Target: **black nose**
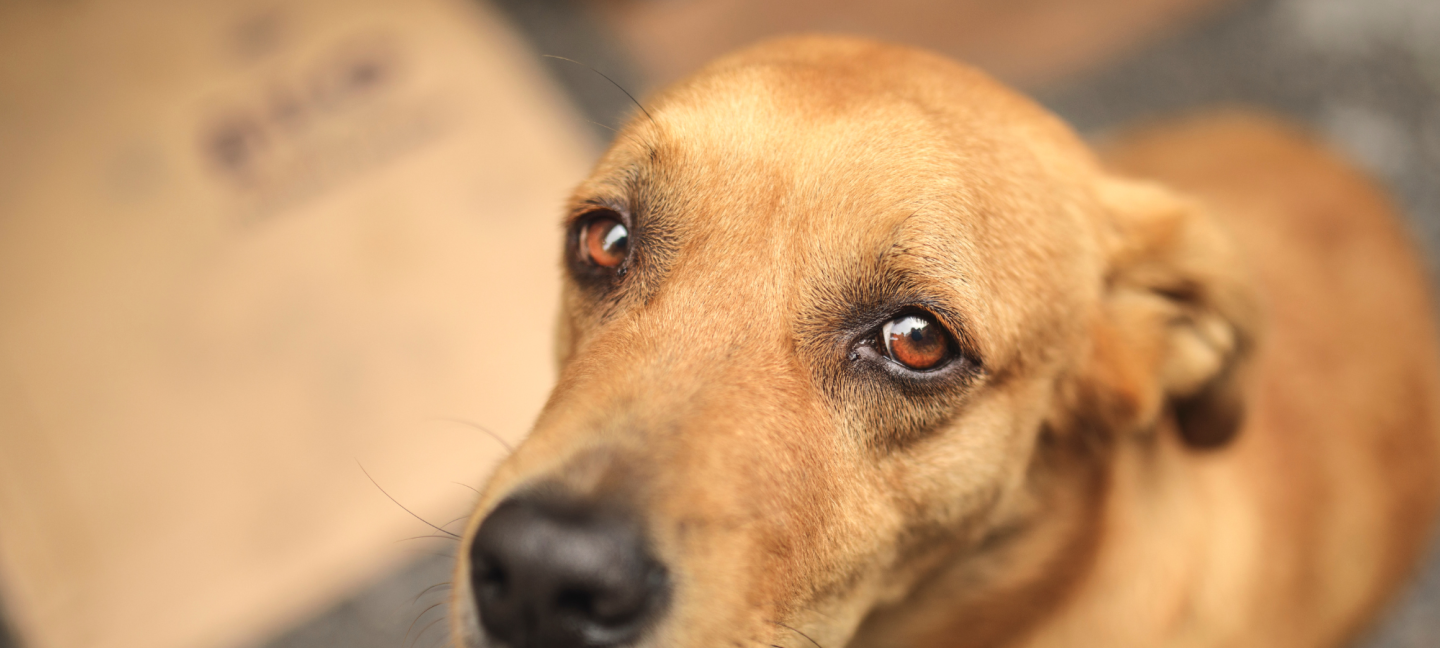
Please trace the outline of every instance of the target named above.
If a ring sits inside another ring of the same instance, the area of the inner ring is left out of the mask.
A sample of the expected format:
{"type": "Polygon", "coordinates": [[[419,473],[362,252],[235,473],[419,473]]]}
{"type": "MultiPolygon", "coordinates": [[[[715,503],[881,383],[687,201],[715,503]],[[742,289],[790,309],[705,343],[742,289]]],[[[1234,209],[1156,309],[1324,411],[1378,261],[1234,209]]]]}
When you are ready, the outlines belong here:
{"type": "Polygon", "coordinates": [[[501,504],[485,518],[470,547],[472,584],[482,624],[488,634],[513,648],[581,648],[617,646],[632,643],[652,620],[662,612],[669,595],[666,570],[647,552],[643,535],[632,518],[616,510],[555,497],[515,497],[501,504]]]}

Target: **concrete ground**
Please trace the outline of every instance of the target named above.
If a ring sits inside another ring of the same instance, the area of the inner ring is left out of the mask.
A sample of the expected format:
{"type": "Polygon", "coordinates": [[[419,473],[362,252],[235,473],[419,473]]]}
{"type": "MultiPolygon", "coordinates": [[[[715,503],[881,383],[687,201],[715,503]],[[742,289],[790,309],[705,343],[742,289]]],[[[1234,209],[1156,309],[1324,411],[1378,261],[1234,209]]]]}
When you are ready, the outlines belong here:
{"type": "MultiPolygon", "coordinates": [[[[1062,84],[1028,90],[1083,131],[1092,133],[1135,120],[1219,104],[1242,104],[1268,108],[1307,122],[1392,187],[1433,262],[1440,248],[1440,42],[1440,4],[1432,0],[1261,0],[1238,5],[1104,68],[1062,84]]],[[[427,556],[268,643],[263,648],[320,647],[373,648],[430,647],[444,644],[443,606],[426,607],[445,600],[444,587],[425,592],[425,588],[448,581],[448,558],[427,556]]],[[[585,50],[587,60],[637,92],[646,89],[600,22],[588,19],[575,2],[509,0],[500,3],[540,53],[585,50]]],[[[1427,569],[1369,638],[1358,645],[1367,648],[1415,648],[1440,646],[1440,546],[1434,546],[1427,569]]],[[[556,76],[592,121],[611,124],[629,102],[587,71],[556,64],[556,76]]]]}

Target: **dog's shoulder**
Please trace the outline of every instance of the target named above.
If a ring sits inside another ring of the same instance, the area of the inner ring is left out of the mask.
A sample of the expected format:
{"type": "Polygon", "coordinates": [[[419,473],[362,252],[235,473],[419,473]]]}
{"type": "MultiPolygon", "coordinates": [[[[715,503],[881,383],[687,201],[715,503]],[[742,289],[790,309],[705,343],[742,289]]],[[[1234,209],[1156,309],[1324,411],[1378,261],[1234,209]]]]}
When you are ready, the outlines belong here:
{"type": "Polygon", "coordinates": [[[1199,199],[1213,218],[1231,232],[1260,294],[1266,322],[1265,342],[1256,377],[1253,418],[1233,459],[1259,501],[1271,502],[1278,517],[1268,524],[1296,527],[1288,530],[1317,565],[1354,565],[1356,570],[1333,569],[1335,595],[1341,598],[1387,589],[1408,572],[1424,544],[1440,495],[1440,362],[1429,276],[1402,217],[1380,184],[1307,131],[1279,119],[1258,113],[1229,110],[1147,125],[1111,137],[1100,147],[1107,164],[1118,173],[1157,181],[1199,199]]]}

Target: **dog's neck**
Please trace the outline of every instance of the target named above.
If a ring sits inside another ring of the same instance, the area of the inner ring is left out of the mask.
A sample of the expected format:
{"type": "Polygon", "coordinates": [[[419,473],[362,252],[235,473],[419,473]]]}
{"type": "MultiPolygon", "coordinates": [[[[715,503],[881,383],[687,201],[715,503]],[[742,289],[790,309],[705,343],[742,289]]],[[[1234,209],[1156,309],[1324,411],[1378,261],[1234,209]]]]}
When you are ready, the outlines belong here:
{"type": "Polygon", "coordinates": [[[1237,489],[1236,464],[1218,453],[1189,449],[1173,430],[1160,429],[1152,436],[1117,445],[1110,465],[1103,526],[1094,559],[1083,579],[1078,579],[1068,599],[1020,645],[1032,648],[1082,645],[1135,646],[1165,645],[1176,636],[1221,638],[1244,629],[1236,615],[1255,608],[1252,598],[1258,590],[1251,581],[1260,573],[1260,511],[1237,489]]]}
{"type": "Polygon", "coordinates": [[[903,600],[870,614],[851,644],[957,648],[1010,645],[1054,613],[1089,572],[1103,534],[1101,522],[1109,492],[1108,449],[1091,448],[1073,438],[1046,438],[1038,445],[1024,496],[1023,513],[997,523],[975,546],[957,551],[945,560],[903,600]]]}
{"type": "Polygon", "coordinates": [[[1176,435],[1161,429],[1147,438],[1122,441],[1104,449],[1080,448],[1062,443],[1040,450],[1033,486],[1040,505],[1022,529],[978,552],[960,556],[921,585],[903,603],[875,613],[861,628],[854,644],[952,648],[1007,646],[1043,647],[1085,645],[1128,646],[1158,645],[1163,637],[1194,630],[1197,623],[1230,625],[1212,615],[1211,610],[1235,609],[1232,596],[1245,590],[1240,580],[1255,556],[1245,556],[1246,543],[1233,541],[1236,528],[1256,528],[1250,511],[1233,507],[1233,500],[1209,488],[1217,481],[1205,472],[1225,468],[1207,465],[1206,458],[1184,447],[1176,435]],[[1213,534],[1216,542],[1196,542],[1213,534]]]}

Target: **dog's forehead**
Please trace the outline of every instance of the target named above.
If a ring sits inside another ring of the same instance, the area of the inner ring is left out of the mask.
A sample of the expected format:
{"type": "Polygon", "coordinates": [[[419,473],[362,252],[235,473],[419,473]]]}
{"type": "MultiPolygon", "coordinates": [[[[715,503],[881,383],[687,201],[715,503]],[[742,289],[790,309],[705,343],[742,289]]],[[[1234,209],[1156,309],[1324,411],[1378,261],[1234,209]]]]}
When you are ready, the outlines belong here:
{"type": "Polygon", "coordinates": [[[805,38],[766,44],[723,61],[659,96],[631,121],[601,166],[599,177],[642,179],[705,201],[691,209],[712,219],[746,221],[763,216],[769,229],[788,224],[775,221],[779,208],[805,229],[836,227],[859,232],[907,217],[921,206],[948,201],[953,211],[994,212],[1014,207],[1032,185],[1045,184],[1052,190],[1089,170],[1089,152],[1070,131],[1043,110],[972,69],[909,50],[830,40],[813,49],[805,38]]]}
{"type": "MultiPolygon", "coordinates": [[[[864,79],[830,78],[810,67],[754,65],[702,77],[671,92],[637,116],[604,159],[592,180],[583,189],[634,204],[641,193],[651,199],[636,207],[648,218],[670,217],[686,221],[687,229],[762,228],[772,239],[789,235],[812,237],[843,230],[849,238],[844,244],[883,243],[898,224],[921,212],[962,211],[976,207],[996,191],[986,185],[982,172],[1003,163],[993,129],[980,123],[967,129],[937,118],[916,101],[868,86],[864,79]],[[827,80],[817,87],[813,74],[827,80]]],[[[918,219],[910,230],[926,223],[918,219]]]]}
{"type": "Polygon", "coordinates": [[[747,95],[731,94],[721,110],[682,105],[658,114],[666,127],[658,130],[652,164],[667,167],[655,176],[670,181],[664,188],[704,196],[708,204],[691,211],[705,214],[710,225],[762,226],[773,236],[819,236],[841,230],[853,237],[844,243],[851,245],[883,237],[889,229],[924,206],[967,191],[956,180],[962,159],[942,145],[942,134],[910,105],[853,105],[842,111],[815,111],[775,94],[760,92],[747,95]]]}
{"type": "Polygon", "coordinates": [[[883,276],[929,292],[915,296],[952,302],[981,328],[1010,332],[994,339],[1001,347],[1020,344],[1026,330],[1043,327],[1088,292],[1079,285],[1092,279],[1094,259],[1086,260],[1091,225],[1083,189],[1096,170],[1086,148],[1048,114],[972,70],[906,51],[866,66],[867,55],[802,61],[762,59],[718,66],[664,93],[634,117],[577,195],[580,202],[628,206],[641,231],[663,232],[663,239],[684,243],[668,265],[685,271],[668,273],[658,284],[688,294],[754,293],[752,304],[793,304],[805,290],[842,291],[846,284],[873,286],[876,293],[899,283],[873,280],[883,276]]]}

